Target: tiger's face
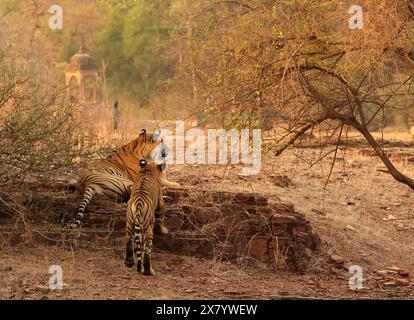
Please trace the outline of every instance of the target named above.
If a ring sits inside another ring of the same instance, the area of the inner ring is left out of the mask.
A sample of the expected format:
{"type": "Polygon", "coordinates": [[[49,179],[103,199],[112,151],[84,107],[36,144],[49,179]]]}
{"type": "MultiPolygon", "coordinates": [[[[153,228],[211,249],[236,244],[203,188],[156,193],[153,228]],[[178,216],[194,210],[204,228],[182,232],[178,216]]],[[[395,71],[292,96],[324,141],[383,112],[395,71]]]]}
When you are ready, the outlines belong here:
{"type": "Polygon", "coordinates": [[[148,162],[147,160],[141,159],[140,162],[140,172],[139,172],[141,175],[147,173],[145,174],[150,174],[162,180],[164,170],[166,165],[164,163],[160,164],[158,164],[153,161],[148,162]]]}
{"type": "Polygon", "coordinates": [[[152,134],[148,134],[144,128],[140,134],[138,138],[138,142],[134,152],[137,157],[145,159],[149,161],[153,161],[157,164],[166,164],[169,154],[170,154],[169,149],[161,137],[160,132],[152,134]]]}

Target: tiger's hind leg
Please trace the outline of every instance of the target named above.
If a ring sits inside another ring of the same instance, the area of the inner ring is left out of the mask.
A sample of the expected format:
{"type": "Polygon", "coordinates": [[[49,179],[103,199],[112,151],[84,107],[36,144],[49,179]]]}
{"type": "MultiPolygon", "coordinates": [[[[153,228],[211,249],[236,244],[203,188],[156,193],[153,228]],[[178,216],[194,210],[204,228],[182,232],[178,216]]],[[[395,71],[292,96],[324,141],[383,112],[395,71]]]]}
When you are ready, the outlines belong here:
{"type": "Polygon", "coordinates": [[[125,265],[130,268],[134,265],[134,261],[133,250],[134,246],[132,237],[129,234],[127,235],[126,248],[125,265]]]}
{"type": "Polygon", "coordinates": [[[169,229],[165,226],[164,221],[164,202],[162,192],[161,190],[159,205],[155,213],[154,233],[159,234],[161,234],[165,235],[169,233],[169,229]]]}
{"type": "Polygon", "coordinates": [[[136,233],[135,224],[134,211],[134,207],[132,203],[133,202],[128,202],[127,211],[126,232],[126,246],[125,265],[128,267],[132,267],[134,264],[134,245],[136,233]]]}

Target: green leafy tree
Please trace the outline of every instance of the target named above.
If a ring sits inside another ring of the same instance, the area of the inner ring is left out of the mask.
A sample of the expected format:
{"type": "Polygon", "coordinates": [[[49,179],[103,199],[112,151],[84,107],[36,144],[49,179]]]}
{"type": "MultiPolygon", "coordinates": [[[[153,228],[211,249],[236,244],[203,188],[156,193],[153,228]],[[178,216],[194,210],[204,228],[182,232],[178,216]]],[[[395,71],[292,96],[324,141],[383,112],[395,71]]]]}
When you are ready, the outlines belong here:
{"type": "Polygon", "coordinates": [[[19,8],[19,7],[21,0],[0,0],[0,17],[2,17],[6,15],[11,12],[17,11],[19,8]]]}
{"type": "Polygon", "coordinates": [[[364,28],[355,30],[350,28],[348,11],[351,6],[351,2],[301,0],[272,1],[268,0],[240,1],[222,1],[206,0],[205,11],[197,16],[198,24],[207,26],[197,40],[197,58],[204,90],[204,99],[210,102],[212,112],[223,114],[227,124],[232,127],[259,127],[272,130],[275,153],[280,154],[306,133],[318,130],[329,140],[335,144],[334,154],[336,159],[339,144],[343,141],[349,128],[358,131],[373,148],[391,175],[414,190],[414,180],[401,172],[395,167],[371,132],[372,124],[383,120],[385,115],[397,109],[400,115],[413,95],[414,71],[414,51],[412,45],[412,35],[414,23],[413,5],[404,0],[379,2],[372,0],[364,0],[359,3],[364,10],[364,28]]]}
{"type": "Polygon", "coordinates": [[[173,77],[175,62],[168,56],[168,48],[170,38],[171,28],[168,24],[168,17],[169,1],[160,1],[139,0],[141,1],[125,1],[121,2],[109,1],[100,1],[99,5],[108,14],[103,28],[97,39],[97,50],[100,57],[108,61],[108,76],[109,82],[115,89],[122,90],[130,98],[138,102],[143,106],[147,104],[152,96],[159,90],[165,80],[173,77]]]}

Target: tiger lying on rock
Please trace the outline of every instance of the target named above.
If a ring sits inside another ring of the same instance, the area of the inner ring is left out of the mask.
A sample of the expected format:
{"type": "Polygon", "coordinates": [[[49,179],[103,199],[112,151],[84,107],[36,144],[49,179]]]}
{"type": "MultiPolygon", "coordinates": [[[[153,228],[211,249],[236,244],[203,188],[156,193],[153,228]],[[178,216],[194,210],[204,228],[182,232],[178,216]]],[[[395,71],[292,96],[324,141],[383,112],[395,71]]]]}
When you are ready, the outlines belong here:
{"type": "MultiPolygon", "coordinates": [[[[78,188],[83,194],[83,199],[78,209],[77,215],[74,223],[68,226],[75,229],[80,227],[82,223],[87,205],[91,202],[92,198],[96,194],[104,195],[112,199],[126,201],[129,199],[133,182],[136,178],[140,171],[139,160],[142,159],[159,163],[166,163],[169,151],[159,133],[148,134],[144,128],[138,137],[118,150],[114,151],[108,158],[95,162],[87,171],[83,173],[78,182],[78,188]]],[[[164,187],[179,187],[178,183],[168,181],[166,177],[166,170],[162,171],[162,179],[164,187]]],[[[162,225],[156,227],[156,230],[163,233],[168,233],[168,229],[162,225]]]]}

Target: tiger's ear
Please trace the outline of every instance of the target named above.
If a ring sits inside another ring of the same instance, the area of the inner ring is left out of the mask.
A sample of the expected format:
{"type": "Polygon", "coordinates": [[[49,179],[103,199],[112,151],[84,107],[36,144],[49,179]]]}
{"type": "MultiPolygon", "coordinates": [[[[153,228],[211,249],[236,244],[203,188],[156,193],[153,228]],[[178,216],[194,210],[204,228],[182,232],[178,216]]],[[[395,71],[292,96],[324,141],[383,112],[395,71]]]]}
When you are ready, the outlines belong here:
{"type": "Polygon", "coordinates": [[[146,166],[147,165],[147,161],[143,159],[141,160],[140,161],[140,167],[142,168],[146,166]]]}
{"type": "Polygon", "coordinates": [[[158,131],[153,133],[152,136],[152,142],[156,142],[161,139],[161,132],[159,129],[158,131]]]}
{"type": "Polygon", "coordinates": [[[140,132],[139,136],[147,134],[146,133],[146,129],[142,129],[140,132]]]}

